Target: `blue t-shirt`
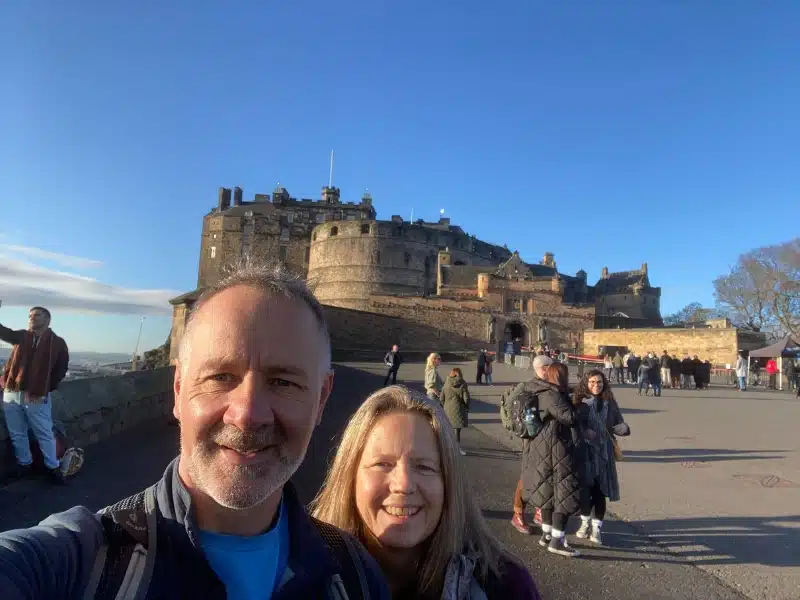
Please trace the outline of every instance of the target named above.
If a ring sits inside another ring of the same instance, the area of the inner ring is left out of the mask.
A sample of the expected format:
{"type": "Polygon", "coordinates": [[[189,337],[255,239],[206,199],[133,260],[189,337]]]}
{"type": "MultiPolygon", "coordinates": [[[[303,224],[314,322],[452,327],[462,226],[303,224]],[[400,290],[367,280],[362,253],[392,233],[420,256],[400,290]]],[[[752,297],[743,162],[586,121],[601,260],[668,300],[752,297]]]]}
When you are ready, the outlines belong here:
{"type": "Polygon", "coordinates": [[[261,535],[245,537],[200,531],[200,540],[207,560],[225,586],[228,600],[267,600],[271,597],[285,570],[288,558],[289,540],[287,511],[281,501],[277,523],[271,530],[261,535]]]}

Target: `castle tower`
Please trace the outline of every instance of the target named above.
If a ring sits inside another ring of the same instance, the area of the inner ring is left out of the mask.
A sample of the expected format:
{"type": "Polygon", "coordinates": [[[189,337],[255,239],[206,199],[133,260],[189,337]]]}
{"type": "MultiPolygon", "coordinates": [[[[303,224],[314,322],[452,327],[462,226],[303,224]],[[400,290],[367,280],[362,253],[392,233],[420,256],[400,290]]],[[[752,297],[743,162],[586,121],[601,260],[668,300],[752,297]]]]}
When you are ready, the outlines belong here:
{"type": "Polygon", "coordinates": [[[441,290],[444,283],[443,278],[443,267],[451,265],[452,257],[448,247],[438,252],[437,271],[437,295],[441,295],[441,290]]]}
{"type": "Polygon", "coordinates": [[[322,201],[327,204],[340,204],[340,189],[332,186],[323,186],[322,191],[322,201]]]}
{"type": "Polygon", "coordinates": [[[233,206],[241,206],[243,199],[243,191],[241,187],[235,186],[233,193],[233,206]]]}
{"type": "Polygon", "coordinates": [[[601,276],[603,280],[604,279],[608,279],[609,277],[609,272],[607,267],[603,267],[601,276]]]}
{"type": "Polygon", "coordinates": [[[223,211],[230,207],[231,201],[231,190],[228,188],[220,187],[218,195],[218,210],[223,211]]]}
{"type": "Polygon", "coordinates": [[[542,265],[549,267],[555,268],[556,264],[554,258],[554,254],[551,252],[546,252],[542,261],[542,265]]]}

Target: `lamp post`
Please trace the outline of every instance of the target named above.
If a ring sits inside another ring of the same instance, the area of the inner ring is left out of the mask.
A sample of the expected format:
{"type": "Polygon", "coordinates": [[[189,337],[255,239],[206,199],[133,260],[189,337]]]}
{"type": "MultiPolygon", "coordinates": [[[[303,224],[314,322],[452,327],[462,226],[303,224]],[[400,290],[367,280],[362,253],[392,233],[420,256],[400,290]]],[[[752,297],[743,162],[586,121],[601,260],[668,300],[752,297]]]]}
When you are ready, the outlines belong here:
{"type": "Polygon", "coordinates": [[[145,317],[141,317],[139,330],[135,347],[132,358],[131,365],[131,371],[137,371],[137,359],[138,351],[142,330],[145,317]]]}

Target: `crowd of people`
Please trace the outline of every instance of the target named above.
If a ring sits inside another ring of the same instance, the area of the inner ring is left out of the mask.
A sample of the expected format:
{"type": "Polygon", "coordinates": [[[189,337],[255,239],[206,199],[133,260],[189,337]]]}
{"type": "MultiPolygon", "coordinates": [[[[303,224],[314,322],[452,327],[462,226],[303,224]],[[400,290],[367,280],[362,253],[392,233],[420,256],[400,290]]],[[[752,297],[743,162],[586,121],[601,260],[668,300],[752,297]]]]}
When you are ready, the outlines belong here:
{"type": "Polygon", "coordinates": [[[648,395],[651,389],[655,396],[660,396],[663,388],[706,390],[710,384],[712,365],[708,360],[703,361],[696,355],[692,356],[686,355],[681,359],[676,355],[669,355],[665,349],[659,357],[652,351],[642,356],[637,356],[633,351],[623,355],[617,350],[613,356],[606,354],[603,358],[606,378],[620,384],[630,384],[638,387],[638,393],[648,395]]]}

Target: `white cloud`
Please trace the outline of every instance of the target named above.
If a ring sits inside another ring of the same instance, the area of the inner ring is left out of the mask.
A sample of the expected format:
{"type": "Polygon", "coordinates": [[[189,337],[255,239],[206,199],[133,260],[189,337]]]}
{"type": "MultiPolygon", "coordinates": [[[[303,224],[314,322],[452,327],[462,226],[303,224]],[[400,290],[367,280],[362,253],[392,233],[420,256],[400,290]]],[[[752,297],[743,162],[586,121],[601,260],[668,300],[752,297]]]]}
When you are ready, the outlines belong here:
{"type": "Polygon", "coordinates": [[[73,256],[49,251],[34,247],[11,244],[0,244],[0,253],[7,253],[16,256],[26,256],[33,259],[50,261],[67,267],[80,269],[83,268],[97,268],[103,266],[103,262],[98,260],[73,256]]]}
{"type": "MultiPolygon", "coordinates": [[[[130,315],[170,315],[171,309],[168,300],[180,293],[173,290],[132,289],[105,284],[93,278],[52,269],[21,260],[16,256],[1,253],[9,246],[0,247],[0,298],[4,306],[24,306],[42,305],[51,310],[88,311],[111,314],[130,315]]],[[[53,254],[69,260],[86,261],[101,264],[97,261],[53,254]]],[[[52,254],[33,248],[29,248],[28,256],[33,256],[37,252],[52,254]]]]}

